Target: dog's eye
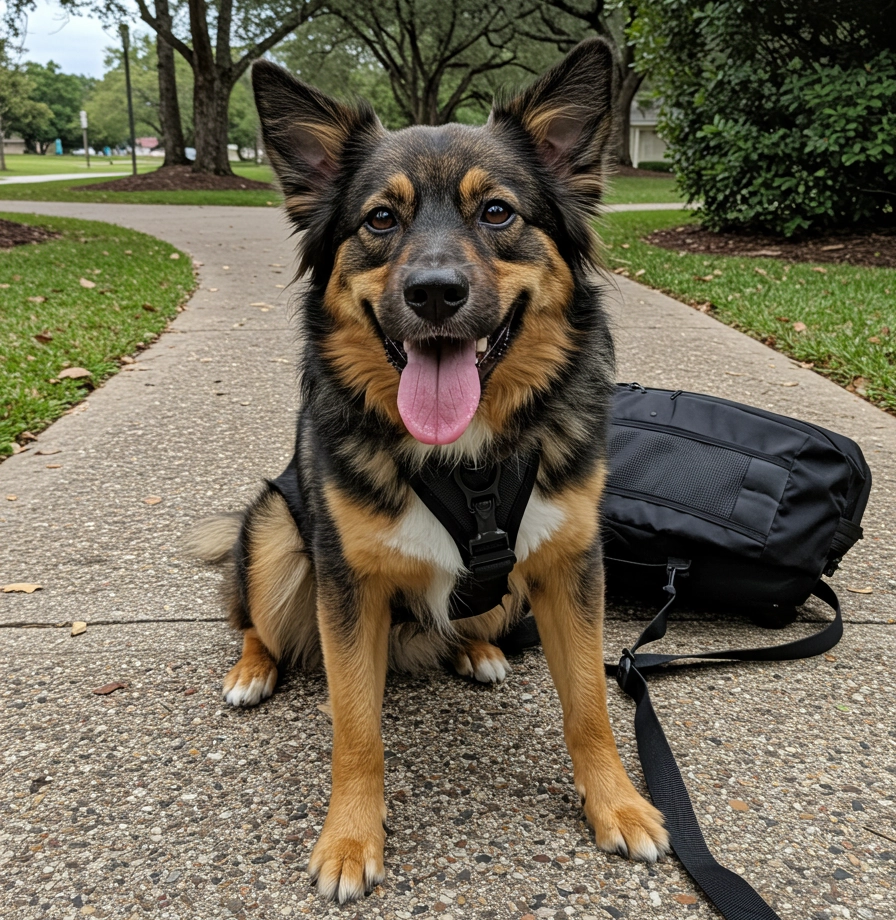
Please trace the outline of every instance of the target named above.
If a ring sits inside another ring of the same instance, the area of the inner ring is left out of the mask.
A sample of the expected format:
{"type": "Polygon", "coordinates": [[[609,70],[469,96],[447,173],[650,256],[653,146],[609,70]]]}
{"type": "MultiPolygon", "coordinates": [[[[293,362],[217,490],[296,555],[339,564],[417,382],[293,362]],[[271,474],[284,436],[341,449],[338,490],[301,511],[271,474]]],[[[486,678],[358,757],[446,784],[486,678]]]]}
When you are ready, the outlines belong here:
{"type": "Polygon", "coordinates": [[[376,232],[382,232],[390,230],[397,226],[397,219],[390,209],[383,207],[376,207],[366,217],[365,222],[368,228],[376,232]]]}
{"type": "Polygon", "coordinates": [[[507,203],[499,200],[494,200],[486,203],[480,221],[495,226],[507,224],[516,214],[507,203]]]}

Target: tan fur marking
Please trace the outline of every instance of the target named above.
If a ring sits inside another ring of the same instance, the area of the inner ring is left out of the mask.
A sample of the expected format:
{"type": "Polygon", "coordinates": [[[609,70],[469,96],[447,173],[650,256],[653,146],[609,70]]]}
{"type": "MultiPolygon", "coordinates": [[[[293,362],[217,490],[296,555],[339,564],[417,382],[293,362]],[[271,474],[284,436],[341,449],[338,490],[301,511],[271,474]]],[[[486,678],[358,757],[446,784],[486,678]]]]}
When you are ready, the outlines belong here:
{"type": "Polygon", "coordinates": [[[388,597],[397,589],[423,595],[433,578],[433,569],[430,563],[413,558],[387,546],[384,541],[397,525],[397,519],[376,512],[352,499],[331,483],[323,488],[327,503],[341,538],[342,551],[347,563],[356,575],[388,597]]]}
{"type": "Polygon", "coordinates": [[[521,329],[506,356],[495,369],[488,382],[479,411],[492,430],[500,431],[510,415],[529,401],[536,392],[546,390],[559,368],[566,364],[576,347],[574,333],[566,317],[566,312],[573,293],[573,280],[570,270],[548,238],[543,236],[546,258],[544,262],[523,264],[495,261],[494,268],[500,303],[507,309],[523,291],[528,291],[530,298],[521,329]]]}
{"type": "Polygon", "coordinates": [[[607,712],[602,633],[604,580],[595,578],[585,593],[591,600],[591,609],[581,609],[579,585],[588,564],[588,551],[598,537],[598,506],[606,475],[605,465],[598,465],[585,483],[569,489],[556,499],[568,515],[565,526],[541,546],[520,568],[532,581],[532,606],[551,674],[559,694],[564,714],[564,733],[573,764],[576,787],[584,799],[585,812],[595,831],[598,846],[609,851],[626,849],[632,857],[653,861],[669,847],[660,812],[641,798],[632,785],[619,758],[607,712]]]}
{"type": "Polygon", "coordinates": [[[267,496],[263,503],[255,509],[248,523],[250,552],[247,573],[247,591],[250,616],[258,636],[275,660],[289,659],[296,653],[305,658],[307,665],[317,662],[316,624],[314,615],[315,593],[314,577],[310,561],[303,551],[304,545],[283,498],[275,493],[267,496]]]}
{"type": "Polygon", "coordinates": [[[377,206],[385,203],[400,207],[402,211],[412,212],[416,194],[413,184],[408,176],[403,173],[396,173],[389,178],[381,191],[369,197],[363,206],[363,210],[365,214],[377,206]]]}
{"type": "Polygon", "coordinates": [[[341,624],[345,612],[332,610],[324,591],[319,598],[319,621],[333,720],[332,789],[327,817],[309,863],[309,873],[316,879],[320,893],[343,901],[358,897],[383,878],[384,821],[386,816],[383,773],[383,747],[380,731],[383,693],[387,666],[390,619],[389,596],[375,583],[365,580],[361,584],[356,621],[350,634],[341,624]]]}

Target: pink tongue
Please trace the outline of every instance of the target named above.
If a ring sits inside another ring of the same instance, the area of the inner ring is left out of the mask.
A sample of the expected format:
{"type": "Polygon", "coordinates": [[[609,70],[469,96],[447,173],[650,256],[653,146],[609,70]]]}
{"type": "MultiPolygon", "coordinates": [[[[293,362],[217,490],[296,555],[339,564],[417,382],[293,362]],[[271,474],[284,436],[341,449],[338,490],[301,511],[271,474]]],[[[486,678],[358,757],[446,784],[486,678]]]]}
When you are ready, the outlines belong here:
{"type": "Polygon", "coordinates": [[[472,340],[459,342],[444,340],[436,345],[423,346],[410,342],[404,342],[408,364],[401,373],[397,403],[399,412],[410,434],[424,444],[448,444],[458,439],[467,428],[478,406],[481,393],[479,374],[476,365],[476,341],[472,340]]]}

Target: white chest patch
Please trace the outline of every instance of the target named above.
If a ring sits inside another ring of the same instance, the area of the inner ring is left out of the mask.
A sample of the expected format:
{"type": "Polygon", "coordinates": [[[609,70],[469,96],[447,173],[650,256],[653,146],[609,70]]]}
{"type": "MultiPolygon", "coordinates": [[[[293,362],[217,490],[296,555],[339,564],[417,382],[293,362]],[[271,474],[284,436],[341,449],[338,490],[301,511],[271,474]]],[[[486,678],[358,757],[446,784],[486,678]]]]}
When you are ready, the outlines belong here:
{"type": "Polygon", "coordinates": [[[430,563],[437,569],[454,577],[462,571],[464,567],[458,548],[447,531],[416,494],[412,492],[410,507],[394,528],[385,535],[384,541],[389,547],[398,551],[404,555],[430,563]]]}
{"type": "Polygon", "coordinates": [[[536,486],[531,495],[522,519],[516,543],[515,550],[518,561],[523,561],[560,528],[565,520],[565,513],[560,506],[543,498],[536,486]]]}

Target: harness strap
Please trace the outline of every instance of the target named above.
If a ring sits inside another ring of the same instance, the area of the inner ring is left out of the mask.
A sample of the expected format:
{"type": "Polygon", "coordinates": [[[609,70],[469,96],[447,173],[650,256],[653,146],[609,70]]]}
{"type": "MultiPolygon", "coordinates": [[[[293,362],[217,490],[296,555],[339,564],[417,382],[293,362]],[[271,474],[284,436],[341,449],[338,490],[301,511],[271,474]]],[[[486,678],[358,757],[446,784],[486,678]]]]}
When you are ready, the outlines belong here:
{"type": "Polygon", "coordinates": [[[454,540],[469,573],[460,579],[449,603],[450,619],[459,619],[479,615],[500,605],[508,590],[508,577],[516,562],[514,549],[523,515],[534,485],[539,465],[538,454],[514,457],[490,468],[430,466],[410,478],[410,484],[418,496],[454,540]]]}

